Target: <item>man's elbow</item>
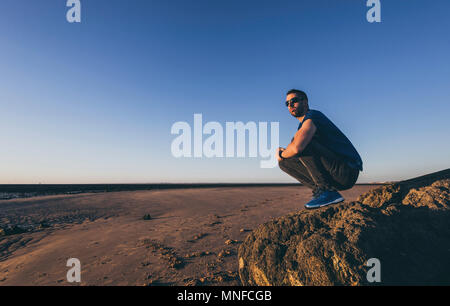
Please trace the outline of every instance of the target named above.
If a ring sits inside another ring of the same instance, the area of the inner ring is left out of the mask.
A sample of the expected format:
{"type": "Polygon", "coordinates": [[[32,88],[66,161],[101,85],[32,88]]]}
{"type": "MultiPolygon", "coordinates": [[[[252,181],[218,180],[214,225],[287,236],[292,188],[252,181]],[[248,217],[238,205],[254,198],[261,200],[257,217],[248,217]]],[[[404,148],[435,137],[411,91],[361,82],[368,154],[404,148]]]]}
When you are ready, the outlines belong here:
{"type": "Polygon", "coordinates": [[[301,148],[296,146],[294,146],[292,150],[292,152],[295,156],[296,155],[300,154],[301,150],[301,148]]]}

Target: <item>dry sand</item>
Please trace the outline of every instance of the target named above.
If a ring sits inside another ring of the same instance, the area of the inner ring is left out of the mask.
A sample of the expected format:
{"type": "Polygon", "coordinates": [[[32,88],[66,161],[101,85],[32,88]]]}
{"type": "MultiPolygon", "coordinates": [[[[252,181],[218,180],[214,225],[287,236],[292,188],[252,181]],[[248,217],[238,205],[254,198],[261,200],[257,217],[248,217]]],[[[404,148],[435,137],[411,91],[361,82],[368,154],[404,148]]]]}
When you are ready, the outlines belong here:
{"type": "MultiPolygon", "coordinates": [[[[67,268],[66,263],[69,258],[78,258],[81,263],[81,285],[240,285],[238,273],[237,249],[250,231],[266,221],[301,209],[311,196],[310,190],[300,186],[277,187],[231,187],[141,191],[51,196],[0,201],[0,224],[30,224],[31,232],[0,237],[0,285],[71,285],[66,279],[67,268]],[[151,214],[152,220],[143,220],[144,214],[151,214]],[[36,227],[42,221],[44,226],[36,227]]],[[[361,194],[376,186],[358,185],[342,193],[347,200],[354,200],[361,194]]]]}

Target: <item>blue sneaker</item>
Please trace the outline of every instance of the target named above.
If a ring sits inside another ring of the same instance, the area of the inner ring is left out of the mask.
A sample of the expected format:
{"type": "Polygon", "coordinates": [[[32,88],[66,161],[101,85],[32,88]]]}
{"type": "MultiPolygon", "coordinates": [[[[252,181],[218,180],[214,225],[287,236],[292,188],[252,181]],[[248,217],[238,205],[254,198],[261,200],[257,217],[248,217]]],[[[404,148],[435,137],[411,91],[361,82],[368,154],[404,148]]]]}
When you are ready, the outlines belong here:
{"type": "Polygon", "coordinates": [[[344,199],[340,193],[336,191],[324,190],[326,191],[323,191],[319,194],[314,196],[312,200],[305,204],[305,208],[310,209],[317,208],[329,205],[338,203],[344,201],[344,199]]]}

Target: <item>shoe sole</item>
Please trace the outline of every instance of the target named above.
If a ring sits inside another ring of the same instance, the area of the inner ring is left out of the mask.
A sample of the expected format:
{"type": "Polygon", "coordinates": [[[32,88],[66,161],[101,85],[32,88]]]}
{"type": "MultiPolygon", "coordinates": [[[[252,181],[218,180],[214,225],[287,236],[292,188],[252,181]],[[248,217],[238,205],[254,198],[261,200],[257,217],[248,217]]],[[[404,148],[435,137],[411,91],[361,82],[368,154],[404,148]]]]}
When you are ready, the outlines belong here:
{"type": "Polygon", "coordinates": [[[342,196],[341,198],[339,198],[331,202],[314,207],[309,207],[305,206],[305,208],[310,209],[314,209],[327,206],[330,205],[339,203],[345,200],[342,196]]]}

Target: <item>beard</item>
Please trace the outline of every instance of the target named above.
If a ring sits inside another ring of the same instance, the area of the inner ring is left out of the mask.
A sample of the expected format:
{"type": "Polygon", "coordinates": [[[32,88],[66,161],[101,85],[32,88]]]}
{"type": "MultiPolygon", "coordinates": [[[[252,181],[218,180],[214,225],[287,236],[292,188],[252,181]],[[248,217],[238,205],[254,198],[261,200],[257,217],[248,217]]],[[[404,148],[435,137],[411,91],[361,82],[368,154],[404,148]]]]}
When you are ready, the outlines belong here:
{"type": "Polygon", "coordinates": [[[295,109],[296,110],[290,111],[290,112],[293,117],[298,118],[304,116],[306,113],[306,109],[303,107],[299,107],[295,109]]]}

